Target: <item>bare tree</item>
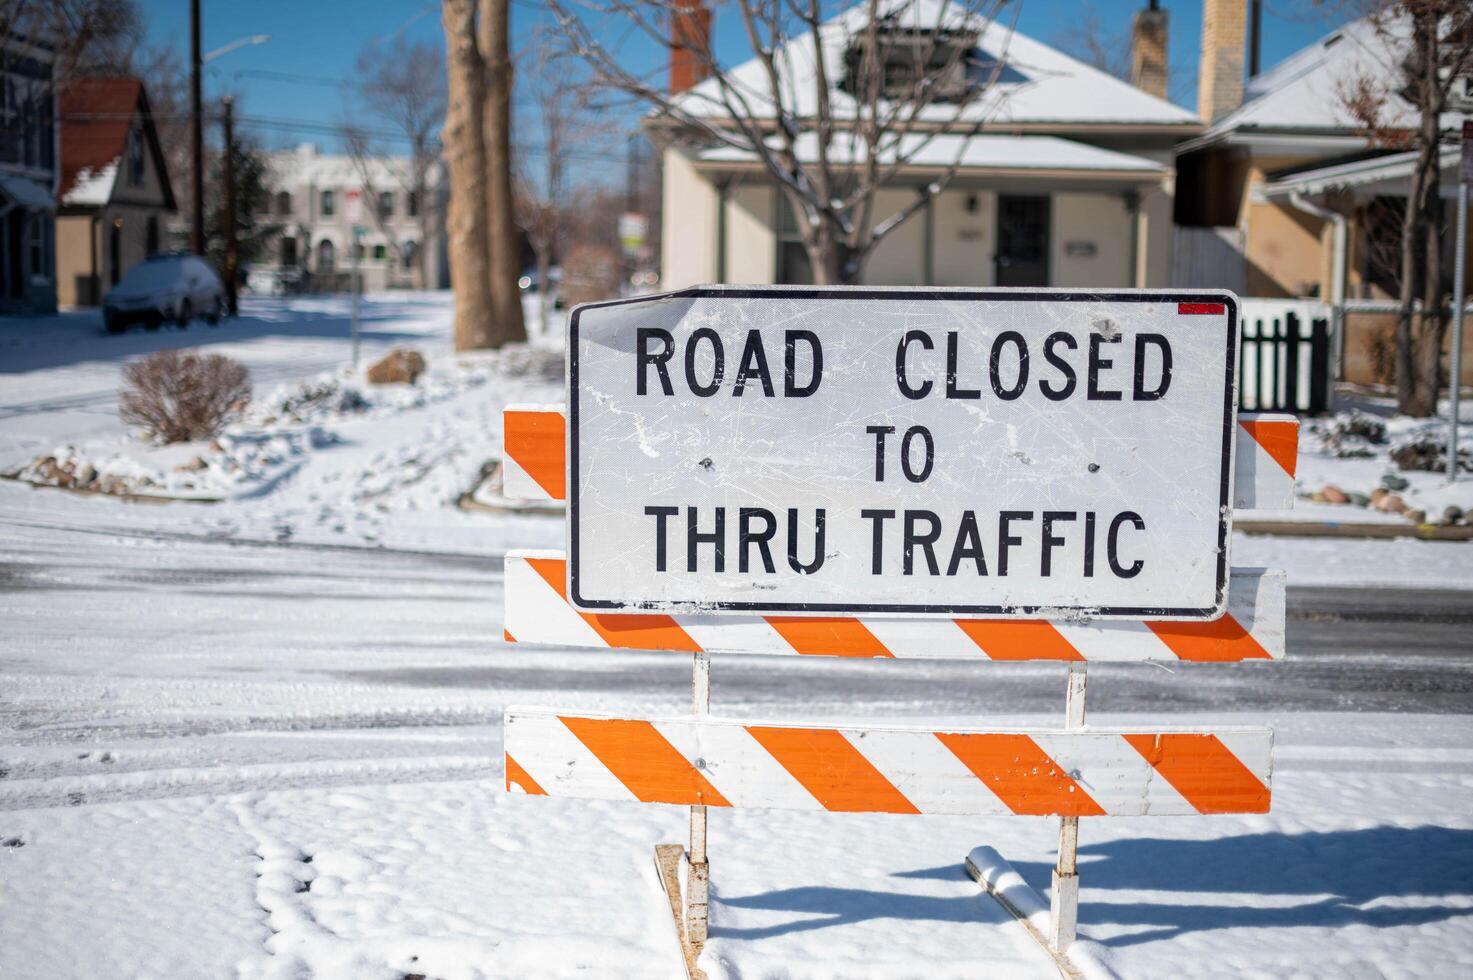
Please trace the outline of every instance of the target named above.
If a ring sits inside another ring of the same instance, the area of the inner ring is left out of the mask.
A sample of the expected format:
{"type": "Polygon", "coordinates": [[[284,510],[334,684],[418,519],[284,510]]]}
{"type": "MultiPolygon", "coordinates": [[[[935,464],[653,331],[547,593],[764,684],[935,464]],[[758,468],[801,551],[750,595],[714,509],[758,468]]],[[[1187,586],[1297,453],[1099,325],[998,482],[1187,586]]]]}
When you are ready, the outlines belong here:
{"type": "Polygon", "coordinates": [[[442,17],[447,43],[448,99],[445,123],[442,135],[451,186],[448,219],[448,232],[451,281],[455,299],[454,332],[457,350],[494,346],[489,258],[488,215],[485,205],[487,176],[486,154],[483,130],[485,106],[485,65],[475,39],[476,0],[443,0],[442,17]]]}
{"type": "Polygon", "coordinates": [[[452,286],[455,296],[455,341],[457,349],[495,347],[525,338],[517,279],[516,233],[511,194],[509,121],[511,72],[507,34],[508,10],[504,0],[443,0],[442,17],[447,46],[448,102],[442,138],[449,172],[451,193],[448,229],[452,286]]]}
{"type": "Polygon", "coordinates": [[[1106,29],[1093,4],[1085,0],[1071,10],[1067,23],[1054,31],[1053,38],[1059,49],[1100,70],[1117,78],[1129,80],[1131,73],[1131,39],[1128,29],[1106,29]]]}
{"type": "Polygon", "coordinates": [[[874,0],[830,19],[821,0],[738,0],[734,2],[758,71],[742,77],[718,59],[704,33],[689,26],[696,13],[685,0],[582,0],[580,17],[568,0],[548,0],[568,45],[586,59],[602,82],[645,101],[680,139],[693,139],[753,156],[767,170],[792,209],[817,283],[854,283],[875,246],[943,190],[958,172],[971,138],[981,132],[998,105],[994,84],[1006,66],[1008,32],[989,39],[994,50],[984,53],[979,45],[1005,0],[874,0]],[[707,77],[700,85],[676,96],[628,68],[603,39],[632,35],[695,59],[707,77]],[[922,158],[936,163],[936,176],[907,204],[888,216],[876,213],[877,192],[922,158]]]}
{"type": "MultiPolygon", "coordinates": [[[[145,23],[134,0],[0,0],[0,37],[18,37],[45,44],[54,54],[54,78],[58,88],[64,88],[69,80],[127,59],[130,51],[142,41],[145,23]]],[[[0,65],[15,55],[8,46],[0,45],[0,65]]]]}
{"type": "MultiPolygon", "coordinates": [[[[443,125],[447,111],[445,54],[433,43],[408,40],[401,33],[386,44],[375,40],[363,45],[356,62],[356,76],[360,81],[352,101],[356,110],[351,121],[343,125],[344,142],[372,202],[377,202],[380,194],[371,160],[387,155],[360,120],[382,120],[409,146],[408,168],[391,168],[399,193],[417,207],[418,247],[414,257],[420,289],[429,285],[428,266],[429,244],[439,231],[440,211],[430,195],[429,176],[441,152],[436,131],[443,125]]],[[[403,264],[405,247],[375,204],[372,213],[377,226],[387,239],[397,261],[403,264]]]]}
{"type": "Polygon", "coordinates": [[[1369,75],[1343,80],[1340,93],[1341,103],[1374,144],[1415,152],[1401,220],[1395,365],[1398,410],[1414,417],[1434,416],[1442,378],[1441,355],[1448,325],[1449,290],[1443,256],[1444,209],[1439,187],[1442,145],[1453,137],[1441,129],[1454,79],[1473,71],[1473,7],[1465,0],[1383,0],[1367,16],[1391,62],[1379,66],[1389,82],[1369,75]],[[1412,125],[1400,122],[1408,105],[1412,111],[1412,125]]]}
{"type": "Polygon", "coordinates": [[[514,341],[525,341],[526,335],[519,284],[520,266],[520,238],[516,220],[512,186],[513,168],[511,149],[511,104],[514,73],[510,50],[509,0],[481,0],[478,22],[480,47],[486,68],[486,92],[483,127],[485,140],[488,220],[489,272],[495,346],[514,341]]]}
{"type": "Polygon", "coordinates": [[[523,148],[516,198],[518,220],[535,255],[539,290],[540,321],[545,331],[551,312],[550,273],[554,257],[562,253],[569,206],[570,171],[575,153],[596,139],[611,136],[615,129],[608,116],[600,114],[595,89],[579,61],[558,50],[541,31],[527,47],[528,59],[521,74],[521,89],[529,96],[530,124],[523,127],[518,146],[523,148]]]}

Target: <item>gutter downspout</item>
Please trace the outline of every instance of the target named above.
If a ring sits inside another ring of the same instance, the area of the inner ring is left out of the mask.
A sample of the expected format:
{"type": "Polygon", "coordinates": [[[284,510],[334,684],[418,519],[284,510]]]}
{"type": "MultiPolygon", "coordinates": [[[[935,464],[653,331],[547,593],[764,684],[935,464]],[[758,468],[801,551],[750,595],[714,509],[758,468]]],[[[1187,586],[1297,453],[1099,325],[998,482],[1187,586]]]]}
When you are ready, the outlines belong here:
{"type": "MultiPolygon", "coordinates": [[[[1331,223],[1333,228],[1332,241],[1331,295],[1332,311],[1332,381],[1343,379],[1344,346],[1345,342],[1344,319],[1344,307],[1346,296],[1347,222],[1345,215],[1309,201],[1300,191],[1290,191],[1289,201],[1297,209],[1331,223]]],[[[1330,407],[1333,411],[1334,389],[1332,384],[1327,387],[1330,395],[1330,407]]]]}

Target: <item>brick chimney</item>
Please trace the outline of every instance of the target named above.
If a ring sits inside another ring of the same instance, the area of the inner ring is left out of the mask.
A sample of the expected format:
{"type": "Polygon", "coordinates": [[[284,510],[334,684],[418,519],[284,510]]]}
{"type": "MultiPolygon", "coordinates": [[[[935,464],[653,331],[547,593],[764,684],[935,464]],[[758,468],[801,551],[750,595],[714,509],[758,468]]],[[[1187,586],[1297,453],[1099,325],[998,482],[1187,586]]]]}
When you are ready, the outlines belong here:
{"type": "Polygon", "coordinates": [[[1167,99],[1167,61],[1168,13],[1159,7],[1158,0],[1151,0],[1148,7],[1137,12],[1133,21],[1131,51],[1132,58],[1131,83],[1138,88],[1161,99],[1167,99]]]}
{"type": "Polygon", "coordinates": [[[1202,44],[1199,80],[1198,114],[1208,123],[1214,122],[1241,105],[1244,89],[1244,56],[1247,0],[1204,0],[1202,44]]]}
{"type": "Polygon", "coordinates": [[[704,7],[702,0],[674,0],[671,18],[671,48],[669,90],[672,95],[680,93],[703,81],[709,74],[706,63],[710,40],[711,12],[704,7]]]}

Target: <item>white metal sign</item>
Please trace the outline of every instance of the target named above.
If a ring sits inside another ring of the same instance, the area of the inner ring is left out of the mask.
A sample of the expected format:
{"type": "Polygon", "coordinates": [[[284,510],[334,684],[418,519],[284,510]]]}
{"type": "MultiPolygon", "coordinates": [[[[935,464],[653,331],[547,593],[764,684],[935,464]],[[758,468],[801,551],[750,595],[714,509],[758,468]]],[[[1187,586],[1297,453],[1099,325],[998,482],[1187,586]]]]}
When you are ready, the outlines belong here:
{"type": "Polygon", "coordinates": [[[1225,610],[1233,465],[1237,302],[1223,292],[769,288],[712,288],[584,306],[572,313],[569,343],[569,598],[580,610],[725,610],[812,615],[835,613],[1068,618],[1213,619],[1225,610]]]}

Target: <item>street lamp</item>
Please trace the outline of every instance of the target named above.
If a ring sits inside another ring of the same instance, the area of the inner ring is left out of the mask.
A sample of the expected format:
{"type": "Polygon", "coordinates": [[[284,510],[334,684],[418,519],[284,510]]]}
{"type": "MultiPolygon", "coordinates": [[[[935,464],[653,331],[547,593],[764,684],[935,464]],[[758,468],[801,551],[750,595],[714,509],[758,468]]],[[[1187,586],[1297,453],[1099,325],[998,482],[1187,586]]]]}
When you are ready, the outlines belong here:
{"type": "Polygon", "coordinates": [[[256,34],[237,39],[204,55],[201,59],[202,63],[210,62],[241,47],[266,43],[271,40],[271,36],[267,34],[256,34]]]}

